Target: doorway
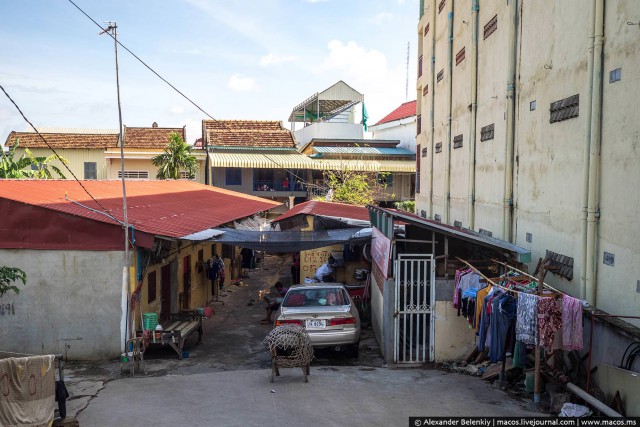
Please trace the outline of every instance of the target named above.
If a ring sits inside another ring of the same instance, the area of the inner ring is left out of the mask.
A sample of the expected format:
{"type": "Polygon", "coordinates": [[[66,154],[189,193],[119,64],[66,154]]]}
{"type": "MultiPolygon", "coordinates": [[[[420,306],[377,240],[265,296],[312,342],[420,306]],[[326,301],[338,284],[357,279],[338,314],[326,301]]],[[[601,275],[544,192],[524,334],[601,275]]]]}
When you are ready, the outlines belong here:
{"type": "Polygon", "coordinates": [[[187,311],[190,307],[191,287],[191,257],[192,256],[188,255],[183,258],[183,286],[184,288],[182,298],[182,309],[187,311]]]}
{"type": "Polygon", "coordinates": [[[161,268],[161,306],[160,319],[164,321],[165,320],[169,320],[170,316],[171,306],[171,273],[170,265],[166,265],[161,268]]]}

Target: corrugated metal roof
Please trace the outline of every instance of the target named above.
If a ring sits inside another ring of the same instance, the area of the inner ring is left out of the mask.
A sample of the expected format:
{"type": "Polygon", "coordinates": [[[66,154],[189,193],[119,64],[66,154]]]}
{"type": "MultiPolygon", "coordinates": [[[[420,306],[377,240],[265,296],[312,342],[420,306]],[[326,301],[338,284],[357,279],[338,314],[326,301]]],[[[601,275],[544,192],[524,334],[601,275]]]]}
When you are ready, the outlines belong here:
{"type": "Polygon", "coordinates": [[[424,218],[408,212],[378,207],[368,207],[373,211],[381,211],[405,222],[414,224],[465,240],[475,242],[482,245],[505,250],[518,254],[529,254],[530,250],[518,246],[506,241],[499,239],[482,235],[472,230],[455,227],[432,220],[424,218]]]}
{"type": "Polygon", "coordinates": [[[355,219],[369,221],[369,213],[367,207],[322,201],[308,201],[295,206],[291,209],[278,217],[272,222],[277,222],[300,214],[309,215],[328,216],[333,217],[355,219]]]}
{"type": "Polygon", "coordinates": [[[348,108],[364,100],[364,95],[360,93],[341,80],[323,91],[313,95],[292,109],[288,122],[293,122],[313,120],[329,119],[348,108]]]}
{"type": "MultiPolygon", "coordinates": [[[[218,226],[268,210],[281,204],[261,198],[185,180],[156,180],[152,181],[130,181],[126,183],[128,219],[135,229],[152,234],[176,238],[218,226]]],[[[8,199],[106,223],[117,224],[114,220],[103,214],[92,211],[88,207],[102,212],[102,208],[87,195],[76,181],[64,180],[0,180],[0,198],[8,199]],[[84,207],[65,199],[65,195],[75,202],[81,203],[84,207]]],[[[118,179],[109,181],[81,181],[83,185],[108,211],[115,218],[122,221],[122,183],[118,179]]]]}
{"type": "Polygon", "coordinates": [[[262,154],[228,153],[214,152],[209,154],[211,165],[213,167],[246,168],[305,169],[313,169],[314,163],[312,159],[304,155],[298,154],[262,154]]]}
{"type": "Polygon", "coordinates": [[[417,101],[414,100],[404,103],[399,107],[394,110],[376,123],[375,125],[378,125],[386,123],[403,119],[409,117],[416,116],[417,101]]]}
{"type": "Polygon", "coordinates": [[[325,154],[345,154],[368,155],[405,156],[415,156],[415,153],[403,148],[377,147],[332,147],[314,146],[314,150],[318,153],[325,154]]]}

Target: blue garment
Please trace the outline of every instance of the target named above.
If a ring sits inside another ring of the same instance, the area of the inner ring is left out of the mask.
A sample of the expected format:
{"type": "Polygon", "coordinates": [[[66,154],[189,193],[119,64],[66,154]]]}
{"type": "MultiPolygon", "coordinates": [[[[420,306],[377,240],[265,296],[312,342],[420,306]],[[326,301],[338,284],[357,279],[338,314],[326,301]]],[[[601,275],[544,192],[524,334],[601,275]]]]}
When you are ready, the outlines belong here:
{"type": "Polygon", "coordinates": [[[517,314],[517,302],[511,295],[505,294],[497,297],[492,301],[492,307],[490,323],[491,343],[489,353],[489,357],[492,363],[503,360],[503,355],[507,341],[507,336],[512,322],[515,322],[517,314]]]}

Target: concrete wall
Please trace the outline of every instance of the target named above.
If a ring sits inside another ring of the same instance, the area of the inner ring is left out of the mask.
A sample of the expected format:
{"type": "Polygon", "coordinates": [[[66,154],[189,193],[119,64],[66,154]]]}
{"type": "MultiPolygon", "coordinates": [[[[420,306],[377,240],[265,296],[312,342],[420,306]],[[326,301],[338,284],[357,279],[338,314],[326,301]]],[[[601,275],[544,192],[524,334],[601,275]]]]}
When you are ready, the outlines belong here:
{"type": "MultiPolygon", "coordinates": [[[[78,179],[85,179],[84,172],[84,162],[95,162],[97,170],[97,179],[108,179],[107,162],[104,156],[104,150],[100,149],[56,149],[56,152],[62,157],[68,161],[67,165],[78,179]]],[[[39,148],[28,148],[35,157],[48,157],[53,154],[51,150],[39,148]]],[[[51,161],[50,165],[58,167],[64,175],[66,179],[73,179],[73,177],[58,159],[51,161]]],[[[24,148],[19,147],[16,151],[16,159],[25,153],[24,148]]],[[[55,173],[54,177],[59,178],[55,173]]]]}
{"type": "Polygon", "coordinates": [[[297,130],[293,134],[297,144],[300,147],[304,145],[313,139],[317,138],[330,139],[363,139],[363,128],[361,124],[347,123],[323,122],[315,123],[297,130]]]}
{"type": "Polygon", "coordinates": [[[404,148],[415,153],[416,151],[416,117],[412,117],[387,124],[375,126],[371,126],[369,129],[373,134],[373,139],[398,140],[401,142],[396,146],[399,148],[404,148]]]}
{"type": "MultiPolygon", "coordinates": [[[[148,171],[150,181],[151,180],[155,180],[158,168],[152,164],[151,159],[137,159],[125,158],[125,171],[148,171]]],[[[121,164],[120,159],[107,159],[107,174],[106,179],[118,179],[118,173],[121,169],[121,164]]],[[[194,181],[204,183],[205,166],[203,160],[198,162],[199,165],[194,181]]]]}
{"type": "Polygon", "coordinates": [[[468,196],[475,190],[474,230],[490,230],[494,237],[510,239],[504,233],[503,204],[511,199],[514,217],[506,228],[511,228],[511,241],[532,251],[531,271],[548,250],[574,259],[572,281],[550,273],[545,281],[565,292],[581,298],[583,265],[596,265],[597,286],[593,302],[599,308],[616,314],[640,315],[640,247],[637,208],[640,204],[640,192],[634,190],[640,182],[640,110],[636,106],[640,91],[640,48],[638,27],[627,24],[631,16],[640,16],[640,2],[629,0],[606,2],[603,59],[601,156],[594,158],[598,165],[599,181],[596,185],[599,199],[596,249],[593,259],[582,259],[583,172],[586,135],[591,120],[587,60],[592,39],[589,34],[591,1],[573,0],[551,3],[517,1],[518,26],[516,33],[515,134],[512,176],[505,177],[507,132],[507,71],[512,52],[509,48],[509,28],[515,25],[508,9],[515,3],[479,0],[478,45],[475,188],[469,188],[469,160],[471,53],[471,1],[447,1],[443,10],[438,12],[439,1],[426,0],[424,16],[418,22],[418,55],[423,55],[423,74],[417,80],[418,110],[422,118],[422,131],[416,142],[428,148],[428,157],[421,157],[421,191],[416,196],[416,210],[432,218],[437,214],[445,221],[446,200],[450,200],[449,224],[459,220],[465,228],[470,225],[468,196]],[[579,94],[579,112],[577,117],[550,124],[550,103],[579,94]],[[447,150],[453,141],[446,141],[449,97],[447,82],[452,77],[451,138],[463,134],[463,148],[447,150]],[[448,14],[453,13],[453,74],[447,75],[448,45],[448,14]],[[481,128],[494,123],[494,138],[481,142],[481,128]],[[484,39],[484,26],[497,15],[497,30],[484,39]],[[609,72],[621,67],[621,80],[609,83],[609,72]],[[455,66],[455,55],[465,45],[465,61],[455,66]],[[431,135],[431,93],[435,94],[433,139],[431,135]],[[604,251],[615,256],[614,266],[603,264],[604,251]],[[505,178],[513,180],[513,194],[504,194],[505,178]],[[445,77],[431,88],[433,78],[442,69],[445,77]],[[442,153],[433,153],[432,145],[442,142],[442,153]],[[446,188],[447,169],[451,178],[450,188],[446,188]],[[429,175],[433,172],[433,189],[429,189],[429,175]],[[428,23],[430,30],[425,38],[424,31],[428,23]],[[427,95],[422,92],[426,85],[430,86],[427,95]],[[432,54],[435,58],[434,66],[430,65],[432,54]]]}
{"type": "Polygon", "coordinates": [[[27,286],[20,285],[20,294],[9,293],[0,298],[0,306],[5,307],[0,312],[0,340],[3,350],[23,353],[38,354],[44,353],[67,354],[70,359],[110,359],[120,355],[120,325],[122,313],[121,301],[123,252],[87,251],[17,250],[2,249],[0,253],[2,265],[18,267],[27,273],[27,286]]]}

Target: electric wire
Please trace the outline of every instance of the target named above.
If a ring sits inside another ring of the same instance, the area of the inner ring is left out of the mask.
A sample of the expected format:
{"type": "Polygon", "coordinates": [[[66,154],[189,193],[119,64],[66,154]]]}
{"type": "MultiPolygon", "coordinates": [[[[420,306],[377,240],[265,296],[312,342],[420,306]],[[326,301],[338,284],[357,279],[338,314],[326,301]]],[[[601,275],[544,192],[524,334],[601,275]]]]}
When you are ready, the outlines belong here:
{"type": "Polygon", "coordinates": [[[34,130],[37,134],[47,146],[54,154],[56,157],[64,166],[73,177],[76,182],[80,185],[87,195],[99,206],[103,209],[105,215],[106,215],[114,221],[119,222],[111,212],[94,197],[76,176],[66,163],[67,163],[56,151],[42,135],[38,130],[31,122],[22,111],[15,101],[10,96],[2,85],[0,85],[0,88],[5,95],[9,100],[15,107],[22,117],[34,130]]]}

